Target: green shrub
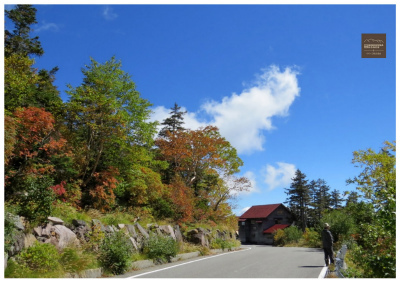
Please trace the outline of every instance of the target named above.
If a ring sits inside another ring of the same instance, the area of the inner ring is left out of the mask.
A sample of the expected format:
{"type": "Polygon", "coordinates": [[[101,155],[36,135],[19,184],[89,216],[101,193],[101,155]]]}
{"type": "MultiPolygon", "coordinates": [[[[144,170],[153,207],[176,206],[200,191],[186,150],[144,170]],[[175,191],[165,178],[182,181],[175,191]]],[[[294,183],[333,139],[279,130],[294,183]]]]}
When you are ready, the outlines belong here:
{"type": "Polygon", "coordinates": [[[292,243],[298,243],[302,236],[303,235],[301,230],[295,226],[291,226],[287,228],[283,230],[284,229],[278,229],[278,230],[274,232],[274,244],[278,246],[283,246],[292,243]]]}
{"type": "Polygon", "coordinates": [[[122,274],[130,268],[131,260],[133,249],[132,245],[129,240],[128,236],[122,231],[117,232],[105,237],[100,247],[99,261],[104,268],[110,271],[114,274],[122,274]]]}
{"type": "Polygon", "coordinates": [[[321,248],[321,236],[319,232],[314,230],[314,228],[306,228],[306,230],[304,234],[303,235],[304,240],[307,247],[320,248],[321,248]]]}
{"type": "Polygon", "coordinates": [[[340,240],[345,240],[349,238],[351,234],[353,234],[356,230],[356,226],[355,226],[353,217],[348,213],[342,210],[335,210],[325,214],[324,215],[321,220],[320,225],[320,231],[322,231],[324,223],[329,223],[331,232],[334,238],[334,242],[338,242],[340,240]]]}
{"type": "Polygon", "coordinates": [[[29,220],[34,220],[40,222],[46,221],[47,217],[51,215],[52,211],[52,204],[55,199],[55,195],[54,191],[49,187],[53,185],[53,180],[48,177],[37,178],[31,177],[27,179],[25,186],[26,191],[21,195],[20,202],[20,209],[19,214],[25,217],[29,220]]]}
{"type": "Polygon", "coordinates": [[[226,240],[219,238],[217,238],[214,242],[213,240],[210,246],[213,249],[220,249],[224,250],[227,249],[228,251],[232,250],[232,248],[239,246],[240,246],[240,242],[236,240],[226,240]]]}
{"type": "Polygon", "coordinates": [[[290,226],[284,230],[285,232],[286,242],[289,243],[298,243],[300,239],[301,239],[303,234],[301,230],[295,226],[290,226]]]}
{"type": "Polygon", "coordinates": [[[168,261],[177,254],[179,249],[178,244],[173,238],[159,235],[152,235],[145,241],[144,248],[143,252],[151,259],[160,259],[163,261],[168,261]]]}
{"type": "Polygon", "coordinates": [[[19,256],[19,261],[22,265],[26,265],[29,269],[40,273],[44,273],[56,271],[61,269],[61,266],[59,262],[60,257],[59,253],[54,245],[48,243],[44,244],[40,243],[35,243],[34,245],[22,251],[19,256]]]}
{"type": "Polygon", "coordinates": [[[274,245],[279,246],[284,246],[286,243],[286,238],[285,231],[281,229],[279,229],[274,232],[274,245]]]}

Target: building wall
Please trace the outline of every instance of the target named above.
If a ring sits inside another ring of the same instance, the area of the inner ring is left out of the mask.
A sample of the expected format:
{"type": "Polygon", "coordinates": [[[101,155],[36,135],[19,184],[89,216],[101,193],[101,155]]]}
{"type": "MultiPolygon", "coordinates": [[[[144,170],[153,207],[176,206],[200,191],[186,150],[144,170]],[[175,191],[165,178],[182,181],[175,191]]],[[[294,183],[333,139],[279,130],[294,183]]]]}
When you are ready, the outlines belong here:
{"type": "Polygon", "coordinates": [[[267,244],[273,244],[273,234],[264,234],[262,232],[276,224],[291,224],[292,222],[290,213],[282,206],[280,206],[265,219],[248,219],[245,221],[239,221],[239,238],[242,243],[267,244]]]}

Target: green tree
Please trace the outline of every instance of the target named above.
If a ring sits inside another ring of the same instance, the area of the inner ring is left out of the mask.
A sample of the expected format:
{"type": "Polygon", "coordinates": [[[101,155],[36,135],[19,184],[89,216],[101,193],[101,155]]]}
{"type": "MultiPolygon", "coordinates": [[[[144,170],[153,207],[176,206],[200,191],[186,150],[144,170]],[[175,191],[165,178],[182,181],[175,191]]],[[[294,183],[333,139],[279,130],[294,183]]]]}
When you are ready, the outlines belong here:
{"type": "Polygon", "coordinates": [[[396,173],[395,142],[391,143],[386,140],[381,150],[378,153],[371,149],[356,151],[353,154],[353,163],[362,168],[362,172],[356,177],[348,180],[348,183],[353,183],[357,185],[357,189],[363,193],[365,198],[374,208],[370,221],[359,224],[359,232],[361,239],[359,240],[360,246],[356,249],[354,258],[358,265],[363,268],[365,277],[370,277],[381,278],[385,277],[396,278],[396,173]]]}
{"type": "Polygon", "coordinates": [[[39,71],[33,68],[34,60],[29,57],[33,55],[42,56],[44,52],[39,41],[37,36],[33,38],[30,37],[31,30],[30,26],[36,22],[36,9],[31,5],[17,5],[14,9],[5,12],[7,17],[12,21],[15,27],[14,31],[5,30],[5,86],[4,90],[5,96],[5,107],[6,111],[12,112],[18,107],[24,107],[33,106],[45,109],[56,116],[60,115],[62,107],[62,102],[57,89],[54,85],[55,75],[59,67],[54,68],[50,71],[43,69],[39,71]]]}
{"type": "Polygon", "coordinates": [[[357,192],[353,191],[349,192],[347,191],[346,190],[345,195],[349,195],[348,196],[346,200],[346,204],[345,206],[347,207],[351,205],[351,204],[355,204],[359,202],[360,195],[357,192]]]}
{"type": "Polygon", "coordinates": [[[338,190],[333,190],[331,196],[330,202],[331,206],[335,209],[342,208],[342,203],[344,200],[344,199],[341,195],[340,191],[338,190]]]}
{"type": "Polygon", "coordinates": [[[319,222],[322,217],[324,211],[329,208],[330,193],[329,192],[330,188],[327,184],[325,180],[321,179],[316,180],[318,181],[312,180],[309,185],[310,189],[311,199],[310,206],[312,209],[311,214],[312,212],[312,224],[314,224],[319,223],[319,222]]]}
{"type": "Polygon", "coordinates": [[[31,5],[16,5],[14,9],[5,11],[6,16],[13,22],[15,28],[13,31],[5,30],[5,57],[8,57],[13,54],[20,54],[24,56],[34,55],[41,56],[44,52],[38,37],[31,38],[30,35],[31,29],[31,25],[37,23],[36,18],[36,9],[31,5]]]}
{"type": "Polygon", "coordinates": [[[290,189],[284,189],[288,197],[284,203],[288,203],[288,205],[295,217],[300,223],[300,227],[304,233],[307,225],[308,206],[311,200],[310,195],[310,187],[306,179],[306,175],[297,169],[291,183],[290,189]]]}
{"type": "Polygon", "coordinates": [[[80,86],[76,87],[69,86],[70,99],[66,106],[66,117],[67,125],[75,147],[78,157],[76,161],[80,169],[80,177],[83,181],[81,189],[88,189],[87,186],[94,185],[95,173],[107,171],[112,167],[117,168],[122,179],[129,173],[132,162],[140,162],[144,155],[147,159],[146,154],[152,145],[157,123],[147,122],[151,112],[148,108],[152,105],[140,96],[139,92],[135,89],[135,85],[130,76],[121,69],[121,63],[113,57],[102,65],[91,58],[91,65],[85,66],[82,71],[84,77],[83,82],[80,86]]]}
{"type": "Polygon", "coordinates": [[[184,120],[183,115],[187,113],[187,111],[180,111],[181,107],[176,104],[178,103],[175,103],[173,108],[171,108],[170,117],[167,118],[160,124],[164,126],[159,133],[159,137],[160,136],[165,138],[166,136],[167,131],[168,131],[173,134],[177,131],[181,131],[185,129],[182,125],[184,124],[184,120]]]}
{"type": "Polygon", "coordinates": [[[324,223],[329,223],[331,232],[334,238],[334,242],[342,243],[345,240],[349,239],[351,234],[355,233],[355,226],[354,219],[352,215],[343,210],[333,210],[324,214],[319,223],[320,232],[324,228],[324,223]]]}

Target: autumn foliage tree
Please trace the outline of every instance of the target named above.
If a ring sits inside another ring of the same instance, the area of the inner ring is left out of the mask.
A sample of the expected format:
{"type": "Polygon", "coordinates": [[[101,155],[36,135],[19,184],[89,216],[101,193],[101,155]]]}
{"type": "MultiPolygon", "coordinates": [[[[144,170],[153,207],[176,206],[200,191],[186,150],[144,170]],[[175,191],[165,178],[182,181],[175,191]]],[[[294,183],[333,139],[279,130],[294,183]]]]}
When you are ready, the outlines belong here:
{"type": "Polygon", "coordinates": [[[28,176],[33,176],[40,177],[44,175],[54,175],[57,168],[54,161],[58,158],[68,157],[72,155],[71,151],[67,144],[67,142],[54,127],[54,119],[51,113],[35,107],[30,107],[26,108],[20,108],[15,111],[12,116],[7,116],[5,122],[5,126],[8,130],[7,136],[13,135],[15,139],[9,138],[6,139],[7,156],[6,157],[6,195],[13,192],[12,186],[23,180],[28,176]]]}
{"type": "MultiPolygon", "coordinates": [[[[161,158],[165,159],[172,166],[175,173],[175,177],[174,181],[178,183],[181,190],[183,185],[190,191],[196,199],[196,207],[202,207],[201,216],[210,206],[212,201],[216,212],[221,203],[231,199],[229,183],[225,182],[223,177],[231,176],[239,171],[239,167],[243,164],[241,159],[237,155],[236,151],[225,138],[220,135],[217,127],[213,126],[209,126],[196,130],[184,130],[172,132],[166,131],[165,138],[160,137],[156,140],[156,144],[160,150],[161,158]],[[215,181],[209,183],[210,178],[215,181]]],[[[243,186],[239,190],[246,190],[247,182],[243,177],[243,186]]]]}
{"type": "Polygon", "coordinates": [[[69,160],[72,156],[72,152],[67,142],[55,128],[52,114],[42,109],[34,107],[28,107],[15,110],[12,116],[6,115],[5,120],[6,137],[5,142],[6,153],[5,164],[5,200],[20,203],[21,207],[21,214],[30,219],[38,219],[43,220],[50,214],[52,202],[58,196],[65,193],[66,183],[69,181],[68,176],[65,172],[69,163],[62,160],[69,160]]]}

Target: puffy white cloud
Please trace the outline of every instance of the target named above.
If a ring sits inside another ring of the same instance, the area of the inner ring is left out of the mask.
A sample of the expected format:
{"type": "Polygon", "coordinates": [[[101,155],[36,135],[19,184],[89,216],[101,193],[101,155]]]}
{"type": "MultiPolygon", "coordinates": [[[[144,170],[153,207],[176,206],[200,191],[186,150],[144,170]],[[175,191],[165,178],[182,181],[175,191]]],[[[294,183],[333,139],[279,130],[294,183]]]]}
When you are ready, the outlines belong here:
{"type": "Polygon", "coordinates": [[[296,168],[294,164],[292,164],[281,162],[277,162],[277,167],[268,164],[265,169],[265,183],[269,186],[269,190],[272,190],[276,188],[281,187],[281,188],[286,187],[290,185],[295,174],[296,168]]]}
{"type": "Polygon", "coordinates": [[[264,69],[262,74],[258,75],[252,87],[245,89],[239,94],[234,93],[229,97],[224,97],[221,102],[211,101],[203,105],[201,108],[213,117],[212,124],[216,125],[220,130],[221,134],[237,149],[239,153],[250,153],[256,150],[263,150],[263,145],[265,138],[262,131],[273,129],[272,121],[272,117],[277,116],[287,116],[289,108],[300,91],[297,80],[298,72],[292,68],[287,68],[281,72],[279,68],[273,65],[267,69],[264,69]]]}
{"type": "MultiPolygon", "coordinates": [[[[300,92],[297,79],[298,73],[295,68],[288,67],[281,71],[279,67],[273,65],[266,69],[263,69],[261,74],[257,75],[253,83],[239,94],[234,93],[230,96],[226,96],[220,102],[212,100],[207,102],[200,106],[199,112],[189,112],[184,116],[185,128],[195,129],[210,124],[218,127],[222,136],[226,138],[239,153],[251,153],[255,151],[263,150],[263,144],[265,140],[263,130],[270,130],[274,128],[272,124],[272,117],[282,117],[288,115],[290,107],[300,92]],[[204,113],[209,117],[209,121],[203,121],[199,119],[200,114],[204,113]]],[[[161,122],[169,116],[170,110],[162,106],[155,107],[152,118],[161,122]]],[[[183,106],[181,111],[186,111],[183,106]]]]}

